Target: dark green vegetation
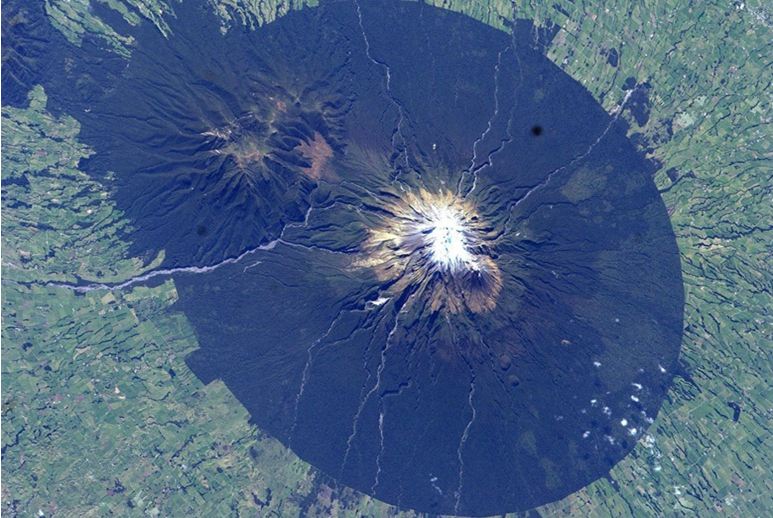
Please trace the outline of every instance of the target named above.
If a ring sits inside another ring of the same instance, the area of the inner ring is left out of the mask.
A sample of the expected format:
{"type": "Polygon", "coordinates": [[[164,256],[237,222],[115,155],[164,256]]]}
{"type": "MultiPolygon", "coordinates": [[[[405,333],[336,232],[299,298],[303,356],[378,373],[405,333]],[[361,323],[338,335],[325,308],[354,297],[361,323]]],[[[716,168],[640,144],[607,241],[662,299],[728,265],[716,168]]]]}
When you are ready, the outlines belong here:
{"type": "MultiPolygon", "coordinates": [[[[282,240],[273,248],[207,273],[174,276],[182,310],[195,329],[201,346],[187,362],[203,381],[222,379],[261,428],[340,483],[402,507],[430,512],[483,515],[533,508],[561,498],[602,476],[635,445],[655,416],[676,367],[682,328],[683,297],[676,242],[647,163],[633,148],[616,113],[609,116],[585,90],[539,53],[547,34],[520,20],[512,36],[458,14],[425,6],[339,3],[291,14],[258,31],[232,33],[223,48],[260,49],[243,56],[232,49],[222,55],[208,32],[188,33],[190,12],[177,10],[181,26],[167,44],[177,63],[194,59],[206,72],[208,63],[219,63],[220,75],[206,108],[270,84],[281,95],[290,76],[327,106],[336,106],[335,118],[317,112],[313,99],[295,97],[298,115],[276,125],[293,132],[275,131],[260,166],[242,173],[267,175],[255,194],[239,183],[213,193],[208,183],[220,176],[208,169],[205,182],[186,181],[196,155],[150,168],[124,154],[123,134],[142,135],[128,151],[158,155],[157,141],[175,158],[175,149],[199,149],[187,143],[188,119],[165,107],[187,105],[191,88],[175,88],[182,76],[204,85],[196,66],[161,71],[168,58],[147,52],[165,43],[140,38],[133,66],[153,77],[151,90],[137,71],[111,100],[95,105],[84,123],[124,109],[135,117],[109,139],[93,138],[97,153],[118,161],[117,174],[130,178],[115,194],[138,219],[133,240],[142,247],[176,249],[191,242],[213,255],[222,253],[218,242],[180,232],[194,218],[208,218],[211,204],[221,204],[212,234],[217,238],[275,226],[261,206],[266,204],[292,222],[281,231],[282,240]],[[491,301],[461,313],[456,307],[472,288],[448,288],[449,274],[432,270],[419,251],[398,253],[389,245],[366,252],[361,243],[381,225],[389,231],[406,209],[389,201],[459,185],[490,235],[480,241],[502,285],[500,294],[480,289],[491,301]],[[281,166],[315,130],[333,145],[325,179],[302,190],[280,189],[281,198],[269,189],[278,182],[306,175],[281,166]],[[179,198],[163,215],[176,231],[159,246],[154,199],[179,198]],[[256,203],[235,227],[229,219],[246,192],[256,203]],[[304,215],[283,206],[295,197],[311,207],[304,215]],[[128,90],[158,110],[134,109],[128,90]],[[372,260],[399,274],[373,275],[372,260]],[[152,117],[168,121],[174,131],[144,121],[152,117]],[[154,175],[166,182],[158,196],[154,175]],[[533,136],[535,121],[546,130],[533,136]],[[285,78],[271,72],[288,69],[285,78]]],[[[225,256],[238,256],[240,241],[226,238],[225,256]]],[[[269,112],[264,119],[281,121],[290,114],[269,112]]]]}
{"type": "MultiPolygon", "coordinates": [[[[95,279],[114,268],[114,280],[134,275],[141,265],[122,254],[126,246],[116,235],[125,222],[103,193],[106,186],[88,184],[76,169],[78,156],[91,152],[77,142],[77,127],[69,117],[53,117],[44,110],[39,92],[30,110],[3,109],[3,237],[4,511],[14,507],[24,516],[56,508],[60,514],[182,514],[262,508],[292,515],[303,505],[311,515],[346,506],[354,514],[383,514],[392,512],[357,495],[332,493],[307,466],[285,457],[271,440],[255,439],[244,414],[220,417],[232,400],[221,384],[203,388],[186,370],[179,358],[196,347],[187,323],[160,310],[176,297],[169,285],[114,294],[115,302],[98,292],[77,298],[68,290],[18,284],[79,277],[95,279]],[[149,477],[137,459],[145,454],[156,473],[149,477]],[[90,208],[105,215],[90,221],[81,211],[90,208]],[[232,420],[233,426],[211,426],[217,420],[232,420]]],[[[516,5],[517,16],[555,22],[561,29],[548,50],[550,58],[587,86],[610,110],[620,102],[627,78],[650,83],[650,114],[642,128],[631,118],[632,127],[663,165],[657,177],[678,235],[687,290],[686,335],[683,350],[683,371],[656,423],[631,456],[612,470],[612,481],[602,480],[573,496],[541,509],[544,514],[609,515],[673,513],[764,515],[771,507],[770,454],[763,441],[769,436],[770,316],[769,180],[764,171],[770,142],[769,111],[763,97],[769,81],[763,71],[770,33],[770,15],[757,4],[643,5],[628,13],[628,3],[599,5],[563,2],[559,9],[516,5]],[[617,68],[608,63],[611,48],[620,56],[617,68]],[[737,423],[728,401],[741,407],[737,423]]],[[[49,12],[68,33],[111,33],[85,5],[51,1],[49,12]]],[[[511,17],[510,4],[465,7],[474,16],[500,26],[498,15],[511,17]]],[[[157,20],[155,7],[130,10],[138,21],[144,11],[157,20]]]]}

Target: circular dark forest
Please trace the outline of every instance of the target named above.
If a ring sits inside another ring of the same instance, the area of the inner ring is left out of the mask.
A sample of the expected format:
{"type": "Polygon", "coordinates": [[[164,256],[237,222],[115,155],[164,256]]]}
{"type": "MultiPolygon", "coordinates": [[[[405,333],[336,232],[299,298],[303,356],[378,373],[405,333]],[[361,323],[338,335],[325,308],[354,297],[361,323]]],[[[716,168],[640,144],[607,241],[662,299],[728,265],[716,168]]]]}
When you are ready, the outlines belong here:
{"type": "Polygon", "coordinates": [[[164,252],[163,268],[172,269],[180,298],[174,310],[184,312],[197,333],[200,348],[186,359],[202,382],[222,379],[259,426],[335,481],[401,507],[436,513],[484,515],[529,509],[564,497],[603,476],[634,447],[656,416],[676,368],[682,332],[683,291],[677,247],[669,216],[652,179],[654,167],[627,138],[627,123],[604,110],[586,90],[544,56],[550,32],[520,20],[505,33],[461,15],[411,2],[334,2],[288,14],[263,28],[224,30],[204,6],[179,5],[168,39],[150,26],[127,27],[137,42],[130,59],[111,58],[87,39],[64,70],[44,81],[52,109],[69,113],[81,122],[81,139],[95,151],[82,168],[114,189],[114,199],[131,224],[132,253],[149,259],[164,252]]]}

